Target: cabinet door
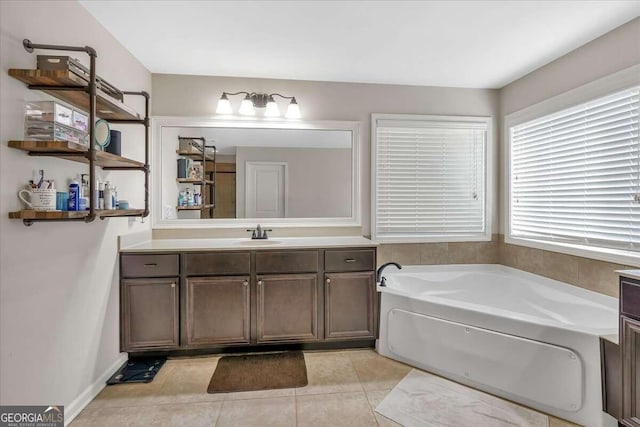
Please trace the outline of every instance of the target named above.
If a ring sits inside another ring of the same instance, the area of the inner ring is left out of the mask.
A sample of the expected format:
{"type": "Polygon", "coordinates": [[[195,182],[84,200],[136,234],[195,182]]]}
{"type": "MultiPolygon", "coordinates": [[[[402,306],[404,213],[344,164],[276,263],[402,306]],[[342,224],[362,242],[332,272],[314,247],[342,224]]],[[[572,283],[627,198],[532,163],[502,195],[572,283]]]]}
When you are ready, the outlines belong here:
{"type": "Polygon", "coordinates": [[[278,341],[308,341],[317,339],[317,274],[286,274],[284,275],[270,275],[258,276],[257,289],[257,321],[258,343],[278,341]]]}
{"type": "Polygon", "coordinates": [[[640,426],[640,321],[634,320],[628,317],[622,316],[621,321],[621,333],[622,341],[621,345],[623,364],[622,370],[623,388],[623,424],[629,426],[640,426]]]}
{"type": "Polygon", "coordinates": [[[177,278],[167,279],[131,279],[122,281],[121,294],[122,303],[121,307],[122,347],[124,351],[159,348],[177,348],[179,344],[179,306],[177,278]]]}
{"type": "Polygon", "coordinates": [[[186,280],[186,343],[190,346],[224,344],[248,344],[250,339],[250,309],[249,276],[245,277],[214,277],[190,278],[186,280]]]}
{"type": "Polygon", "coordinates": [[[333,273],[325,275],[325,338],[329,340],[361,338],[375,338],[375,312],[377,297],[375,285],[374,272],[358,272],[356,273],[333,273]]]}

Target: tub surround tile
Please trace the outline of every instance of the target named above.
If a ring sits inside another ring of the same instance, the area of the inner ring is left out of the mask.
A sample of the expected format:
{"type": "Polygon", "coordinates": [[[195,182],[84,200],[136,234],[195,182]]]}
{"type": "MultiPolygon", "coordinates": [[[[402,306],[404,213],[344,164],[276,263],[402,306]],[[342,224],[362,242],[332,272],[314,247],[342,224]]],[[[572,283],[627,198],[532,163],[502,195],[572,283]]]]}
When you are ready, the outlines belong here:
{"type": "Polygon", "coordinates": [[[476,244],[476,256],[475,263],[480,264],[495,264],[499,263],[500,255],[500,246],[496,239],[490,242],[480,242],[476,244]]]}
{"type": "Polygon", "coordinates": [[[222,405],[216,427],[236,426],[251,427],[279,427],[296,426],[296,406],[295,397],[279,397],[275,398],[253,399],[247,400],[225,401],[222,405]]]}
{"type": "Polygon", "coordinates": [[[578,283],[578,257],[569,255],[546,251],[544,251],[543,254],[544,276],[563,282],[574,284],[578,283]]]}
{"type": "Polygon", "coordinates": [[[500,250],[500,263],[515,268],[536,274],[542,274],[544,270],[543,253],[544,251],[538,249],[509,244],[502,244],[500,250]]]}
{"type": "Polygon", "coordinates": [[[297,418],[298,427],[376,427],[377,423],[364,392],[353,392],[351,393],[340,393],[321,395],[296,396],[297,418]]]}
{"type": "Polygon", "coordinates": [[[453,242],[448,244],[448,255],[447,259],[448,263],[453,264],[472,264],[476,262],[476,255],[478,247],[478,243],[460,242],[453,242]]]}
{"type": "Polygon", "coordinates": [[[595,260],[584,258],[578,258],[578,280],[576,284],[581,287],[615,297],[619,297],[619,277],[615,271],[624,268],[622,265],[595,260]]]}
{"type": "Polygon", "coordinates": [[[391,253],[393,261],[398,262],[402,265],[419,265],[421,262],[421,244],[391,244],[391,253]]]}
{"type": "Polygon", "coordinates": [[[448,243],[426,243],[421,245],[420,252],[420,264],[428,265],[445,264],[447,263],[448,255],[448,243]]]}
{"type": "Polygon", "coordinates": [[[384,245],[379,245],[377,249],[377,265],[379,266],[383,264],[388,262],[393,261],[392,253],[391,249],[391,245],[386,244],[384,245]]]}

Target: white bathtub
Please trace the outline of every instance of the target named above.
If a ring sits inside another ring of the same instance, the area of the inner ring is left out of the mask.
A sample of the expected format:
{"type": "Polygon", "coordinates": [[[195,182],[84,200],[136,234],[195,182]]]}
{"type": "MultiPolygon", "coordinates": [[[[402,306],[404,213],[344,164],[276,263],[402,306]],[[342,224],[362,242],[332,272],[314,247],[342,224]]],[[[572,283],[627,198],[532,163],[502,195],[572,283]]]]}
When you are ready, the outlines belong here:
{"type": "Polygon", "coordinates": [[[445,265],[441,266],[409,266],[399,270],[391,266],[384,271],[387,287],[378,287],[381,297],[380,336],[376,346],[380,354],[441,375],[536,409],[588,426],[617,425],[613,418],[602,412],[600,370],[599,336],[618,333],[618,303],[617,299],[502,265],[445,265]]]}

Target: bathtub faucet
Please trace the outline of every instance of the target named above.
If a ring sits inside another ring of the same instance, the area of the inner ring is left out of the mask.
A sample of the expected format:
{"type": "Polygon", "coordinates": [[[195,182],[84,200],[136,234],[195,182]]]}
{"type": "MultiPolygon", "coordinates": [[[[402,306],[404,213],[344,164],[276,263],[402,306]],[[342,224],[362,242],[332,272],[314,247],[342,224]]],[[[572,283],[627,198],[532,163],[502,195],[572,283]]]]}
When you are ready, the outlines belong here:
{"type": "Polygon", "coordinates": [[[392,265],[393,265],[399,269],[402,269],[402,267],[399,263],[393,262],[388,262],[379,267],[377,271],[376,278],[376,282],[381,286],[386,286],[386,278],[382,276],[383,271],[387,266],[392,265]]]}

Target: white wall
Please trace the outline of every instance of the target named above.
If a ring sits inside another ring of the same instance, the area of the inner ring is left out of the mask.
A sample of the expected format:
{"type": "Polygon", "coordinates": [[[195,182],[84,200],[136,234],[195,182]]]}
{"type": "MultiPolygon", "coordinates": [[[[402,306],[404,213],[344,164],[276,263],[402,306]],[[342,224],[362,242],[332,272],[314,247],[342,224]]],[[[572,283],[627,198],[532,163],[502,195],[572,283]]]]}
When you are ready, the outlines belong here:
{"type": "MultiPolygon", "coordinates": [[[[640,63],[640,17],[631,21],[584,45],[550,63],[511,83],[500,90],[501,125],[505,116],[512,113],[584,85],[598,79],[640,63]]],[[[500,130],[500,165],[502,165],[502,155],[505,151],[504,129],[500,130]]],[[[503,200],[501,200],[500,213],[501,232],[504,232],[505,222],[503,200]]],[[[505,192],[504,177],[504,171],[500,166],[500,190],[503,197],[505,192]]]]}
{"type": "MultiPolygon", "coordinates": [[[[368,236],[370,228],[370,119],[372,113],[433,114],[450,115],[490,116],[494,118],[494,130],[499,116],[498,90],[365,84],[261,79],[252,79],[221,77],[154,74],[152,79],[154,96],[152,100],[154,114],[160,116],[214,116],[217,102],[223,91],[232,92],[240,91],[275,92],[295,96],[300,106],[304,120],[346,120],[361,121],[360,164],[362,189],[361,193],[362,219],[362,233],[368,236]]],[[[493,210],[494,231],[497,226],[497,200],[493,210]]],[[[236,111],[242,97],[235,97],[231,101],[236,111]]],[[[171,235],[189,235],[188,231],[182,230],[171,235]]],[[[497,132],[494,132],[493,147],[497,147],[497,132]]],[[[493,180],[497,192],[497,168],[493,180]]],[[[213,235],[223,235],[219,229],[213,235]]]]}
{"type": "MultiPolygon", "coordinates": [[[[89,223],[37,223],[27,229],[20,220],[9,220],[6,213],[22,208],[15,194],[31,177],[33,170],[43,168],[47,176],[56,180],[58,188],[66,187],[68,178],[88,169],[80,163],[28,156],[25,152],[7,148],[7,140],[23,138],[23,110],[25,100],[46,99],[45,95],[27,89],[25,85],[7,75],[7,68],[35,68],[36,57],[23,49],[22,40],[29,37],[34,43],[91,46],[98,51],[98,74],[123,90],[151,90],[151,74],[134,58],[79,4],[73,1],[0,1],[0,299],[0,404],[61,404],[68,406],[119,361],[119,307],[117,235],[149,229],[149,222],[117,218],[89,223]]],[[[112,172],[101,176],[119,186],[121,198],[128,199],[134,207],[142,207],[144,181],[142,172],[112,172]]],[[[143,160],[143,127],[122,126],[123,155],[143,160]]],[[[143,113],[142,102],[128,103],[143,113]]],[[[78,52],[72,56],[84,61],[87,56],[78,52]]]]}
{"type": "Polygon", "coordinates": [[[241,147],[237,147],[236,156],[236,202],[237,218],[245,218],[246,161],[275,161],[288,163],[288,217],[293,218],[314,218],[347,217],[351,216],[351,179],[352,173],[350,148],[335,148],[331,149],[307,148],[241,147]]]}

